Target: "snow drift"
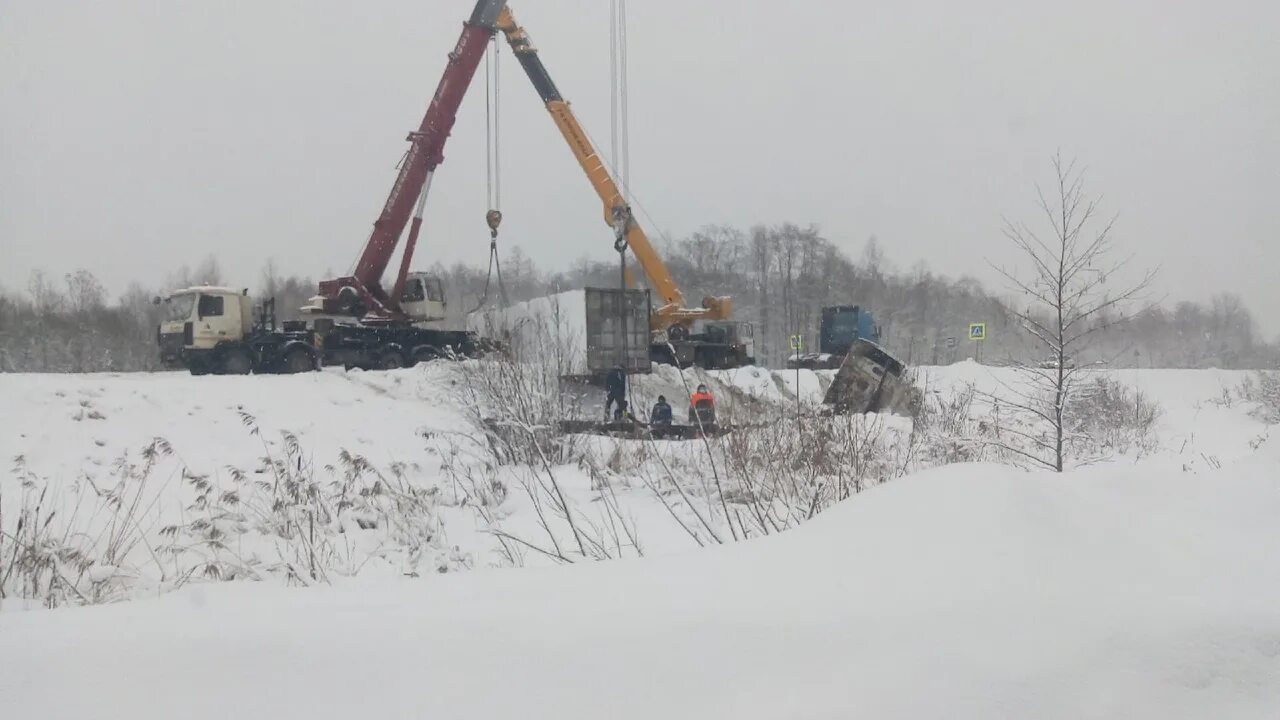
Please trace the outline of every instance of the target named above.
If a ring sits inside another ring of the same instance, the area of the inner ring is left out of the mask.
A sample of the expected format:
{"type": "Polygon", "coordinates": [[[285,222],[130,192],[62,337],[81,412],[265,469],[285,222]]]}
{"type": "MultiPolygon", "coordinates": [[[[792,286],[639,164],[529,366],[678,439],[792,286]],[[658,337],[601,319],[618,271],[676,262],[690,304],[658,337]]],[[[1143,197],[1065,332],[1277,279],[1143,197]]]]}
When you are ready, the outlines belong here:
{"type": "Polygon", "coordinates": [[[532,299],[512,305],[504,309],[490,308],[471,313],[467,319],[467,329],[485,337],[503,340],[515,351],[518,357],[543,358],[556,358],[563,366],[562,374],[585,374],[587,369],[586,342],[586,307],[584,290],[574,290],[532,299]]]}
{"type": "MultiPolygon", "coordinates": [[[[367,530],[350,530],[360,575],[333,577],[334,587],[288,588],[277,582],[192,583],[168,594],[110,606],[25,612],[0,611],[0,711],[16,717],[419,717],[1162,717],[1271,718],[1280,700],[1280,570],[1269,554],[1280,538],[1280,447],[1248,403],[1230,393],[1247,375],[1222,371],[1137,370],[1113,374],[1161,401],[1160,451],[1054,476],[979,464],[954,464],[875,487],[783,535],[697,551],[653,493],[614,474],[617,501],[642,531],[646,558],[580,566],[435,575],[430,565],[398,557],[367,530]]],[[[114,465],[160,434],[183,456],[155,477],[164,486],[142,525],[148,533],[190,511],[180,467],[211,476],[269,477],[261,456],[288,451],[279,431],[292,430],[315,466],[337,463],[347,450],[381,467],[398,463],[413,486],[439,488],[438,519],[449,549],[467,557],[466,568],[489,565],[493,539],[471,511],[451,504],[443,465],[467,450],[467,364],[434,363],[410,370],[259,378],[152,375],[0,375],[0,452],[39,475],[56,496],[69,484],[110,482],[114,465]],[[262,433],[249,433],[241,413],[254,415],[262,433]]],[[[795,403],[796,374],[755,368],[712,372],[663,368],[634,381],[638,396],[678,395],[685,384],[705,380],[734,412],[749,413],[754,404],[795,403]]],[[[928,390],[945,397],[972,383],[995,390],[1009,371],[966,363],[922,370],[928,390]]],[[[576,506],[592,510],[602,494],[581,467],[565,466],[561,480],[576,506]]],[[[533,538],[531,502],[516,492],[500,505],[503,528],[533,538]]],[[[0,477],[6,527],[24,484],[13,474],[0,477]]],[[[818,398],[827,375],[801,372],[801,400],[818,398]]],[[[607,438],[600,457],[635,458],[607,438]]],[[[97,566],[89,571],[94,584],[114,571],[97,566]]],[[[695,461],[701,444],[678,447],[695,461]]]]}
{"type": "Polygon", "coordinates": [[[291,590],[246,584],[193,587],[158,599],[69,611],[0,614],[0,706],[14,717],[453,717],[778,718],[782,717],[971,718],[1272,718],[1280,704],[1280,570],[1267,551],[1280,545],[1280,453],[1274,449],[1201,476],[1115,467],[1055,476],[984,465],[953,465],[877,488],[785,535],[675,557],[540,570],[484,571],[424,580],[391,579],[376,587],[291,590]]]}

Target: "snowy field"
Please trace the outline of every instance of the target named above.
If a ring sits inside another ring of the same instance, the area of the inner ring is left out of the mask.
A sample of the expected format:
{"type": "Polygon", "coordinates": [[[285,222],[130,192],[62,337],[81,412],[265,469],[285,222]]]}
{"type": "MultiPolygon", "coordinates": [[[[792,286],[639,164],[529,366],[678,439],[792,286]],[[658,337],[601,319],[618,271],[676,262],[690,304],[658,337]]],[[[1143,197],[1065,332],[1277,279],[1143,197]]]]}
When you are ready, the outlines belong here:
{"type": "MultiPolygon", "coordinates": [[[[459,465],[519,485],[510,468],[486,466],[474,426],[477,400],[460,365],[435,363],[407,371],[240,378],[157,375],[0,375],[0,452],[15,468],[0,479],[0,527],[11,531],[15,508],[36,490],[83,534],[117,532],[94,509],[101,495],[150,466],[130,527],[141,537],[115,565],[95,564],[80,591],[127,602],[49,611],[11,596],[0,607],[0,714],[6,717],[647,717],[1274,718],[1280,705],[1280,570],[1271,553],[1280,543],[1280,440],[1233,394],[1245,372],[1138,370],[1112,374],[1160,403],[1153,445],[1057,476],[986,463],[910,466],[788,532],[719,546],[681,527],[664,497],[632,469],[662,463],[692,473],[702,443],[662,443],[659,449],[601,438],[584,439],[592,460],[554,469],[581,519],[628,518],[644,553],[617,551],[624,560],[562,566],[527,548],[512,564],[499,535],[539,538],[537,500],[514,490],[481,508],[460,479],[459,465]],[[248,532],[228,542],[255,582],[168,574],[163,527],[191,523],[197,484],[214,485],[212,504],[228,490],[278,483],[282,458],[331,484],[369,472],[428,494],[407,494],[430,527],[367,526],[356,513],[334,522],[345,546],[332,552],[318,581],[297,558],[248,532]]],[[[635,383],[639,408],[663,392],[677,405],[686,383],[709,382],[728,412],[742,418],[795,404],[795,372],[746,369],[682,377],[668,368],[635,383]]],[[[944,402],[972,384],[996,392],[1010,371],[964,363],[921,371],[931,398],[944,402]]],[[[819,399],[830,374],[801,372],[801,403],[819,399]]],[[[909,418],[885,418],[889,434],[909,432],[909,418]]]]}

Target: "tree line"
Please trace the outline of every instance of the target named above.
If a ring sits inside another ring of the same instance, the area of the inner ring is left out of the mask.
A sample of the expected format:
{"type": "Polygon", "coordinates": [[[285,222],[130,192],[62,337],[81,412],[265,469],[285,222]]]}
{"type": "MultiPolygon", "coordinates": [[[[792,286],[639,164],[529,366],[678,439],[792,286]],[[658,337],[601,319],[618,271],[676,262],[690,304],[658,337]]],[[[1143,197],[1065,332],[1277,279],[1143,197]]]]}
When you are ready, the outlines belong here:
{"type": "MultiPolygon", "coordinates": [[[[970,323],[986,323],[988,335],[981,348],[983,362],[1036,361],[1040,346],[1019,321],[1025,310],[971,276],[950,277],[932,271],[924,261],[902,271],[893,265],[878,238],[870,237],[855,260],[813,227],[785,224],[744,228],[722,225],[706,226],[684,238],[660,243],[660,252],[691,305],[707,295],[732,296],[735,319],[754,323],[758,358],[768,366],[781,366],[791,352],[790,337],[801,334],[807,347],[816,345],[820,309],[830,305],[856,305],[868,309],[881,327],[882,343],[909,364],[947,364],[975,356],[979,349],[967,338],[970,323]]],[[[1265,368],[1280,365],[1280,348],[1261,339],[1252,313],[1237,295],[1221,292],[1206,303],[1184,301],[1168,306],[1153,303],[1131,318],[1103,312],[1090,320],[1101,329],[1079,362],[1103,361],[1118,367],[1221,368],[1265,368]]],[[[542,272],[517,248],[502,262],[504,284],[512,301],[587,286],[617,287],[620,278],[618,263],[579,260],[563,271],[542,272]]],[[[458,311],[457,322],[479,302],[488,275],[484,268],[459,265],[434,269],[446,278],[451,312],[458,311]]],[[[497,298],[491,288],[489,302],[497,298]]]]}
{"type": "MultiPolygon", "coordinates": [[[[1034,361],[1039,348],[1018,319],[1024,309],[970,276],[948,277],[919,262],[905,270],[896,268],[874,236],[854,259],[813,227],[788,223],[746,228],[710,225],[685,237],[659,243],[661,254],[692,305],[708,295],[732,296],[735,319],[753,322],[759,362],[780,367],[791,352],[789,337],[800,334],[808,347],[815,343],[820,309],[828,305],[858,305],[871,311],[882,329],[882,343],[909,364],[945,364],[973,357],[978,348],[967,339],[969,323],[986,322],[988,336],[981,349],[983,362],[1034,361]]],[[[33,273],[25,291],[0,288],[0,372],[146,371],[158,368],[155,335],[160,313],[150,300],[162,291],[202,284],[222,284],[225,279],[216,259],[208,258],[193,267],[178,268],[156,289],[135,283],[113,299],[89,270],[77,270],[58,278],[42,272],[33,273]]],[[[1252,313],[1236,294],[1221,293],[1205,303],[1187,302],[1149,307],[1132,317],[1098,317],[1094,321],[1104,325],[1080,362],[1107,361],[1117,366],[1170,367],[1272,368],[1280,364],[1280,349],[1260,337],[1252,313]]],[[[501,255],[502,286],[510,302],[588,286],[618,286],[618,263],[581,259],[559,270],[541,270],[516,246],[501,255]]],[[[444,279],[451,325],[461,325],[471,310],[500,302],[497,279],[482,265],[437,265],[432,269],[444,279]]],[[[284,274],[270,261],[253,282],[244,283],[256,297],[274,296],[281,319],[296,317],[317,288],[313,278],[284,274]]]]}

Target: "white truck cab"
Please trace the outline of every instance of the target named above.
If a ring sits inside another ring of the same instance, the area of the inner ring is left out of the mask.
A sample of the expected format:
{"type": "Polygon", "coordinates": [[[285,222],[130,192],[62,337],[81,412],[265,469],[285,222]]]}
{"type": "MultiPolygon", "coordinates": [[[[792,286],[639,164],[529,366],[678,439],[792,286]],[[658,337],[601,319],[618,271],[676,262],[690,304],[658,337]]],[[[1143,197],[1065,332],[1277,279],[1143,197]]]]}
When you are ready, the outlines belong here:
{"type": "Polygon", "coordinates": [[[904,365],[881,346],[865,338],[859,338],[854,340],[826,391],[823,403],[841,413],[891,412],[910,416],[918,410],[924,399],[922,392],[912,383],[904,365]]]}
{"type": "Polygon", "coordinates": [[[182,346],[187,349],[211,349],[222,342],[243,340],[252,330],[252,304],[246,290],[238,290],[226,287],[202,286],[178,290],[166,297],[157,299],[164,310],[164,314],[160,329],[160,335],[181,335],[183,339],[182,346]],[[189,322],[191,327],[189,335],[186,328],[189,322]]]}
{"type": "MultiPolygon", "coordinates": [[[[172,367],[189,366],[192,358],[211,353],[221,347],[242,342],[251,335],[253,328],[253,306],[246,290],[213,286],[200,286],[178,290],[164,297],[158,297],[153,301],[164,310],[157,332],[162,364],[172,367]]],[[[241,372],[242,358],[233,358],[234,371],[241,372]]]]}

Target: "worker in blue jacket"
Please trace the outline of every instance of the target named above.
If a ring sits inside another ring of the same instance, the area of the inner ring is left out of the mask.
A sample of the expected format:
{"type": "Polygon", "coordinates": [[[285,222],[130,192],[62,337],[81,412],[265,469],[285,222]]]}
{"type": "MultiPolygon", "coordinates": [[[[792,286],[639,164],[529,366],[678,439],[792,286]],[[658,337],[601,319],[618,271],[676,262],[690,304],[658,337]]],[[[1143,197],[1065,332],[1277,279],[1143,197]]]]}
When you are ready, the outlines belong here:
{"type": "Polygon", "coordinates": [[[650,416],[650,423],[657,426],[670,426],[673,421],[673,412],[672,408],[663,395],[660,395],[652,409],[650,416]]]}

